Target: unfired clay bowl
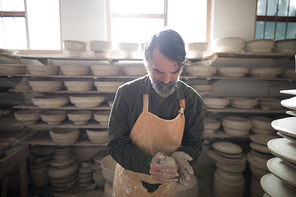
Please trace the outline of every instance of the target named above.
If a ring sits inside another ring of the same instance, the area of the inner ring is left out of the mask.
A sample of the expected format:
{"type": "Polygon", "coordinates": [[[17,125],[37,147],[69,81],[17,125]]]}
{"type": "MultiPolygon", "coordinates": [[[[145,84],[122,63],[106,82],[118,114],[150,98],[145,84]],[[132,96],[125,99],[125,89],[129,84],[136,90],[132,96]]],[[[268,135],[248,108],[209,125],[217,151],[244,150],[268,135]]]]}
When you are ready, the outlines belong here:
{"type": "Polygon", "coordinates": [[[188,50],[191,51],[207,52],[209,51],[209,46],[210,46],[208,42],[196,42],[194,43],[188,43],[188,50]]]}
{"type": "Polygon", "coordinates": [[[93,40],[89,42],[90,46],[90,50],[94,51],[98,51],[109,52],[112,50],[112,42],[108,41],[101,41],[97,40],[93,40]]]}
{"type": "Polygon", "coordinates": [[[92,90],[93,86],[94,85],[92,81],[64,81],[64,83],[68,91],[75,92],[88,91],[92,90]]]}
{"type": "Polygon", "coordinates": [[[76,107],[81,108],[92,108],[97,107],[105,100],[105,96],[103,95],[99,95],[101,96],[70,96],[70,102],[76,106],[76,107]]]}
{"type": "Polygon", "coordinates": [[[93,73],[93,75],[104,76],[115,76],[120,75],[121,69],[120,67],[106,64],[107,65],[101,64],[103,65],[93,65],[90,67],[93,73]]]}
{"type": "Polygon", "coordinates": [[[274,48],[274,40],[270,39],[258,39],[254,40],[248,41],[245,43],[245,45],[244,51],[246,52],[263,53],[271,53],[273,48],[274,48]]]}
{"type": "Polygon", "coordinates": [[[259,101],[258,99],[252,98],[230,98],[230,106],[234,107],[235,108],[247,109],[251,109],[258,105],[259,101]]]}
{"type": "Polygon", "coordinates": [[[280,99],[272,98],[259,98],[259,104],[263,110],[266,109],[268,110],[273,109],[281,109],[284,107],[281,105],[281,101],[280,99]]]}
{"type": "Polygon", "coordinates": [[[259,78],[275,78],[282,73],[283,69],[282,68],[270,67],[268,68],[250,68],[250,74],[252,77],[259,78]]]}
{"type": "Polygon", "coordinates": [[[229,105],[230,100],[228,98],[208,97],[203,97],[203,100],[206,107],[211,108],[220,109],[224,108],[228,105],[229,105]]]}
{"type": "Polygon", "coordinates": [[[126,66],[122,67],[123,71],[124,71],[125,75],[130,76],[142,76],[147,74],[147,72],[144,66],[142,65],[140,66],[126,66]]]}
{"type": "Polygon", "coordinates": [[[85,51],[86,49],[87,43],[82,41],[72,40],[63,40],[63,45],[64,43],[63,47],[65,50],[76,51],[85,51]]]}
{"type": "Polygon", "coordinates": [[[283,53],[292,54],[296,54],[296,39],[285,39],[281,40],[276,40],[275,42],[275,46],[273,51],[276,53],[283,53]]]}
{"type": "Polygon", "coordinates": [[[219,129],[221,125],[221,121],[215,119],[205,118],[204,121],[204,133],[214,133],[215,131],[215,130],[219,129]]]}
{"type": "Polygon", "coordinates": [[[69,146],[75,143],[79,137],[80,131],[79,129],[70,129],[60,128],[57,128],[50,130],[50,136],[55,143],[60,146],[69,146]]]}
{"type": "Polygon", "coordinates": [[[208,77],[215,76],[215,75],[217,71],[217,67],[207,66],[186,66],[185,65],[184,70],[187,74],[187,75],[192,76],[204,77],[208,77]]]}
{"type": "Polygon", "coordinates": [[[96,87],[98,92],[103,93],[116,93],[117,89],[122,85],[125,83],[123,82],[108,82],[102,81],[104,82],[95,81],[94,84],[96,87]]]}
{"type": "Polygon", "coordinates": [[[225,37],[227,38],[215,39],[213,43],[213,48],[214,52],[242,52],[245,46],[245,40],[241,38],[233,37],[225,37]]]}
{"type": "Polygon", "coordinates": [[[36,76],[55,75],[58,75],[59,74],[59,70],[60,70],[59,66],[43,65],[45,66],[27,66],[27,68],[30,74],[36,76]]]}
{"type": "Polygon", "coordinates": [[[251,129],[252,125],[251,121],[249,119],[241,117],[230,116],[222,118],[222,126],[225,127],[235,129],[251,129]]]}
{"type": "Polygon", "coordinates": [[[92,141],[94,143],[106,143],[108,140],[108,130],[104,129],[86,129],[86,131],[87,135],[91,142],[92,141]]]}
{"type": "Polygon", "coordinates": [[[101,165],[103,174],[103,176],[107,181],[112,182],[113,182],[114,178],[116,162],[110,155],[107,156],[102,159],[101,165]]]}
{"type": "Polygon", "coordinates": [[[63,83],[62,81],[29,81],[29,85],[31,86],[33,91],[41,92],[45,92],[56,91],[60,90],[63,83]]]}
{"type": "Polygon", "coordinates": [[[89,66],[77,65],[62,65],[64,66],[60,66],[60,68],[62,72],[63,75],[72,76],[87,76],[89,73],[89,66]]]}
{"type": "Polygon", "coordinates": [[[34,124],[40,119],[40,115],[41,111],[39,110],[26,110],[24,111],[19,111],[14,113],[15,117],[18,121],[22,122],[23,125],[30,125],[34,124]]]}
{"type": "Polygon", "coordinates": [[[252,123],[252,126],[260,129],[267,130],[274,130],[271,125],[271,123],[273,120],[273,119],[266,117],[257,116],[253,116],[251,119],[252,123]]]}
{"type": "Polygon", "coordinates": [[[32,103],[40,108],[58,108],[62,107],[68,103],[69,103],[69,98],[67,97],[63,97],[45,96],[38,96],[36,97],[32,97],[32,103]]]}
{"type": "Polygon", "coordinates": [[[110,111],[98,111],[94,113],[94,119],[100,123],[100,124],[105,126],[109,124],[108,123],[110,115],[110,111]]]}
{"type": "Polygon", "coordinates": [[[45,122],[47,122],[48,125],[57,125],[61,124],[62,121],[66,119],[66,111],[43,111],[40,115],[42,120],[45,122]]]}
{"type": "Polygon", "coordinates": [[[26,74],[27,70],[27,68],[28,67],[24,66],[17,64],[0,64],[0,74],[26,74]]]}
{"type": "Polygon", "coordinates": [[[69,112],[67,113],[68,117],[69,120],[74,122],[75,125],[83,125],[87,124],[88,120],[90,120],[92,117],[92,111],[72,111],[74,112],[69,112]]]}
{"type": "Polygon", "coordinates": [[[236,78],[236,77],[238,78],[243,77],[247,74],[249,73],[249,68],[247,67],[219,67],[218,70],[219,75],[225,77],[232,77],[236,78]]]}

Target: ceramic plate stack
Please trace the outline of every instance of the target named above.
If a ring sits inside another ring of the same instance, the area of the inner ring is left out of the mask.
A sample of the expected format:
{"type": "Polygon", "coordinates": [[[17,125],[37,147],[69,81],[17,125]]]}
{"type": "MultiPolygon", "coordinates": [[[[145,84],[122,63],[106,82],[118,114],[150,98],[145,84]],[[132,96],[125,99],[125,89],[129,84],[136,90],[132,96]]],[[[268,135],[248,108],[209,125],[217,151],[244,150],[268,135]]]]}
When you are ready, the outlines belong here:
{"type": "Polygon", "coordinates": [[[230,98],[230,106],[235,107],[233,108],[247,109],[251,109],[258,105],[259,101],[258,99],[252,98],[230,98]]]}
{"type": "Polygon", "coordinates": [[[50,183],[50,179],[48,175],[47,176],[47,171],[49,167],[50,167],[48,158],[39,158],[40,160],[39,162],[38,159],[28,165],[29,169],[30,169],[32,181],[34,186],[39,187],[44,187],[50,183]]]}
{"type": "Polygon", "coordinates": [[[247,158],[251,172],[252,172],[251,187],[251,192],[252,196],[261,196],[265,193],[264,192],[260,185],[260,180],[262,176],[269,173],[268,168],[267,170],[266,164],[268,160],[269,159],[274,157],[271,153],[267,147],[267,142],[271,139],[277,138],[277,136],[275,135],[271,135],[255,134],[250,137],[250,138],[252,142],[250,143],[251,151],[248,153],[247,158]]]}
{"type": "Polygon", "coordinates": [[[272,128],[271,123],[273,119],[267,117],[259,116],[255,116],[251,117],[252,126],[251,131],[252,133],[257,134],[271,135],[275,134],[275,130],[272,128]]]}
{"type": "Polygon", "coordinates": [[[103,177],[101,163],[102,159],[108,155],[109,155],[109,153],[107,149],[106,149],[97,153],[93,158],[95,162],[91,165],[91,167],[93,170],[93,172],[92,177],[94,181],[98,186],[99,187],[104,187],[105,185],[106,179],[103,177]]]}
{"type": "Polygon", "coordinates": [[[51,180],[51,187],[53,191],[57,192],[61,192],[65,191],[69,189],[75,184],[77,176],[77,172],[79,165],[80,164],[76,161],[76,157],[72,152],[72,151],[70,147],[62,147],[64,148],[59,148],[55,149],[53,159],[49,161],[51,166],[50,166],[47,172],[47,173],[51,180]]]}
{"type": "Polygon", "coordinates": [[[77,183],[78,187],[82,188],[86,188],[93,184],[94,182],[92,176],[93,169],[91,168],[92,162],[82,162],[80,168],[78,169],[77,178],[77,183]]]}
{"type": "Polygon", "coordinates": [[[234,143],[222,141],[220,142],[216,142],[212,144],[213,148],[207,150],[207,154],[214,159],[217,167],[214,177],[213,190],[215,197],[238,196],[243,196],[245,184],[245,180],[242,172],[245,170],[246,164],[246,156],[242,152],[242,148],[234,143]]]}
{"type": "MultiPolygon", "coordinates": [[[[267,145],[272,154],[276,156],[275,158],[268,160],[267,165],[268,169],[271,173],[266,175],[262,177],[260,183],[264,191],[270,196],[285,196],[289,197],[296,196],[296,138],[296,117],[289,117],[285,118],[279,119],[272,121],[271,125],[274,129],[278,131],[278,134],[284,138],[273,139],[268,141],[267,145]]],[[[296,108],[296,103],[290,101],[296,98],[296,97],[292,97],[294,98],[284,100],[280,103],[285,107],[295,110],[296,108]]],[[[295,95],[296,90],[287,90],[280,93],[286,93],[290,94],[295,95]]]]}
{"type": "Polygon", "coordinates": [[[252,126],[252,124],[250,120],[246,118],[241,117],[229,116],[227,117],[222,118],[222,124],[224,132],[232,136],[238,137],[242,137],[247,135],[252,126]]]}

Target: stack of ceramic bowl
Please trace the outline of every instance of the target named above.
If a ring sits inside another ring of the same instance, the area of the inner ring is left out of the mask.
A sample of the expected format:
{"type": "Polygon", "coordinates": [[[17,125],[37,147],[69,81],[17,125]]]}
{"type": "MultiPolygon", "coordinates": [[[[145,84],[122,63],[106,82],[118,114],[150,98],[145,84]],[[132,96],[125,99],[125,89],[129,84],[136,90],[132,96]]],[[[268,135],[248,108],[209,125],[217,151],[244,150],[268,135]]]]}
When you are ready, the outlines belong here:
{"type": "Polygon", "coordinates": [[[101,163],[102,159],[108,155],[109,155],[108,150],[106,149],[97,153],[93,158],[95,162],[91,165],[91,167],[93,170],[93,174],[92,176],[94,181],[98,186],[99,187],[104,187],[106,180],[103,176],[102,171],[101,163]]]}
{"type": "Polygon", "coordinates": [[[91,95],[82,95],[80,96],[70,96],[70,102],[76,106],[76,107],[81,108],[92,108],[97,107],[105,100],[105,96],[103,95],[89,96],[91,95]]]}
{"type": "Polygon", "coordinates": [[[230,106],[235,107],[233,108],[247,109],[251,109],[258,105],[259,101],[258,99],[254,98],[230,98],[230,106]]]}
{"type": "MultiPolygon", "coordinates": [[[[102,174],[104,178],[106,181],[104,188],[104,193],[106,193],[106,196],[112,196],[112,190],[114,177],[115,173],[115,169],[117,162],[109,155],[107,156],[106,156],[101,160],[102,174]]],[[[105,197],[105,194],[104,195],[105,197]]]]}
{"type": "Polygon", "coordinates": [[[44,111],[40,114],[42,121],[47,122],[48,125],[58,125],[62,123],[62,121],[66,119],[67,118],[66,111],[44,111]]]}
{"type": "Polygon", "coordinates": [[[65,85],[68,91],[75,92],[89,91],[93,89],[94,84],[93,81],[64,81],[64,85],[65,85]]]}
{"type": "Polygon", "coordinates": [[[255,134],[275,134],[275,130],[273,129],[271,125],[272,119],[267,117],[258,116],[254,116],[250,118],[252,119],[251,120],[252,124],[251,132],[255,134]]]}
{"type": "Polygon", "coordinates": [[[213,51],[216,52],[242,52],[245,46],[245,40],[241,38],[233,37],[225,37],[227,38],[216,39],[214,40],[213,45],[213,51]]]}
{"type": "Polygon", "coordinates": [[[94,84],[96,87],[98,92],[103,93],[116,93],[117,89],[126,82],[113,82],[99,81],[95,81],[94,84]]]}
{"type": "Polygon", "coordinates": [[[269,159],[274,157],[271,153],[267,147],[267,143],[268,141],[277,137],[278,136],[274,135],[254,134],[256,135],[251,135],[250,139],[251,139],[252,142],[250,143],[251,151],[248,153],[247,158],[251,172],[252,172],[251,187],[251,196],[261,196],[265,193],[264,192],[260,185],[260,180],[262,176],[269,173],[268,168],[267,170],[266,164],[268,160],[269,159]]]}
{"type": "Polygon", "coordinates": [[[229,105],[230,100],[228,98],[212,97],[203,97],[203,101],[205,106],[208,108],[218,109],[222,109],[229,105]]]}
{"type": "Polygon", "coordinates": [[[93,65],[90,67],[92,72],[93,72],[93,75],[98,76],[117,76],[121,74],[121,67],[115,66],[112,65],[108,63],[109,64],[102,64],[102,63],[98,65],[93,65]]]}
{"type": "Polygon", "coordinates": [[[86,132],[89,139],[91,141],[94,143],[100,143],[98,144],[105,143],[108,141],[108,129],[86,129],[86,132]]]}
{"type": "Polygon", "coordinates": [[[246,164],[246,156],[242,152],[242,148],[234,143],[222,141],[220,142],[216,142],[212,144],[212,148],[208,149],[207,152],[208,155],[215,160],[215,165],[216,163],[217,169],[214,175],[213,192],[216,197],[226,197],[231,196],[242,197],[244,193],[245,181],[244,177],[242,172],[245,170],[246,164]]]}
{"type": "Polygon", "coordinates": [[[27,66],[27,68],[29,72],[29,74],[33,75],[34,76],[42,76],[57,75],[59,74],[59,70],[60,70],[59,66],[55,66],[49,65],[37,66],[38,65],[34,66],[27,66]]]}
{"type": "Polygon", "coordinates": [[[136,51],[137,53],[139,46],[139,44],[137,43],[118,43],[118,46],[119,50],[122,54],[123,58],[133,58],[136,51]]]}
{"type": "Polygon", "coordinates": [[[241,117],[230,116],[222,118],[222,124],[224,132],[232,136],[238,137],[242,137],[247,135],[252,127],[252,125],[251,120],[241,117]]]}
{"type": "Polygon", "coordinates": [[[58,91],[60,90],[63,84],[63,82],[61,81],[29,81],[29,85],[30,85],[33,91],[39,92],[43,92],[58,91]]]}
{"type": "Polygon", "coordinates": [[[204,133],[210,134],[208,133],[213,133],[218,129],[219,129],[221,125],[221,121],[219,120],[209,118],[205,118],[204,121],[204,133]]]}
{"type": "Polygon", "coordinates": [[[32,97],[32,103],[40,108],[48,109],[55,108],[59,108],[64,106],[69,103],[69,99],[68,97],[56,96],[39,96],[35,97],[32,97]]]}
{"type": "Polygon", "coordinates": [[[16,120],[20,121],[23,125],[31,125],[37,123],[37,122],[40,118],[40,116],[41,110],[26,110],[22,111],[18,111],[14,113],[14,115],[16,119],[16,120]]]}
{"type": "Polygon", "coordinates": [[[78,58],[82,57],[83,54],[86,50],[87,43],[82,41],[70,40],[64,40],[63,43],[64,44],[63,47],[64,50],[68,51],[68,56],[70,57],[74,57],[74,58],[78,57],[78,58]]]}
{"type": "Polygon", "coordinates": [[[76,160],[76,156],[72,153],[72,151],[70,147],[62,147],[64,148],[59,148],[55,149],[53,159],[50,160],[50,165],[51,165],[48,170],[47,173],[51,180],[51,189],[56,192],[62,192],[67,190],[70,189],[73,184],[75,184],[76,180],[77,171],[79,166],[79,164],[76,160]]]}
{"type": "Polygon", "coordinates": [[[76,111],[68,112],[67,115],[69,120],[73,122],[74,122],[75,125],[84,125],[88,123],[88,122],[92,117],[92,111],[85,111],[81,110],[83,111],[76,111]]]}
{"type": "Polygon", "coordinates": [[[96,111],[98,112],[94,112],[94,119],[102,125],[105,126],[109,125],[108,124],[108,123],[110,115],[110,111],[96,111]]]}
{"type": "Polygon", "coordinates": [[[262,53],[271,53],[273,48],[274,48],[274,40],[270,39],[258,39],[254,40],[246,41],[244,50],[245,52],[262,53]]]}
{"type": "Polygon", "coordinates": [[[247,67],[218,67],[218,72],[220,76],[225,77],[241,78],[245,76],[245,75],[249,73],[249,68],[247,67]]]}
{"type": "Polygon", "coordinates": [[[199,189],[198,180],[196,176],[195,175],[191,175],[191,179],[188,183],[188,185],[182,185],[178,187],[178,189],[176,197],[198,197],[199,195],[199,189]]]}
{"type": "Polygon", "coordinates": [[[10,75],[13,74],[26,74],[27,72],[27,68],[28,67],[17,64],[0,64],[0,74],[10,75]]]}
{"type": "Polygon", "coordinates": [[[90,41],[90,50],[94,51],[95,55],[95,58],[108,58],[109,56],[109,52],[113,51],[112,50],[112,43],[108,41],[102,41],[92,40],[94,41],[90,41]]]}
{"type": "Polygon", "coordinates": [[[186,66],[185,65],[184,70],[186,74],[187,75],[191,76],[204,77],[211,77],[216,75],[217,71],[217,67],[209,66],[198,66],[194,64],[190,64],[192,65],[186,66]]]}
{"type": "Polygon", "coordinates": [[[60,66],[61,71],[63,75],[70,76],[85,76],[89,75],[90,66],[89,68],[89,66],[81,65],[62,65],[64,66],[60,66]]]}
{"type": "Polygon", "coordinates": [[[275,46],[273,51],[276,53],[283,53],[292,54],[296,54],[296,39],[285,39],[281,40],[276,40],[275,42],[275,46]]]}
{"type": "Polygon", "coordinates": [[[77,174],[77,181],[78,181],[77,185],[81,188],[86,188],[94,183],[92,177],[92,175],[93,169],[91,168],[92,162],[82,162],[77,174]]]}
{"type": "Polygon", "coordinates": [[[28,166],[30,170],[32,181],[34,186],[42,188],[43,187],[44,187],[50,183],[50,179],[48,175],[47,176],[47,171],[50,166],[49,167],[49,162],[48,160],[44,160],[46,161],[36,162],[30,163],[28,166]]]}
{"type": "Polygon", "coordinates": [[[69,146],[75,143],[79,137],[80,131],[80,129],[73,129],[67,128],[69,129],[61,128],[55,128],[49,131],[50,135],[50,136],[55,143],[60,146],[69,146]]]}
{"type": "Polygon", "coordinates": [[[117,63],[117,66],[121,67],[125,75],[130,76],[143,76],[147,74],[147,72],[145,66],[144,67],[143,62],[131,61],[122,61],[117,63]]]}
{"type": "Polygon", "coordinates": [[[280,99],[272,98],[259,98],[259,105],[261,106],[262,110],[280,109],[284,108],[283,107],[280,102],[281,102],[280,99]]]}
{"type": "Polygon", "coordinates": [[[210,46],[208,42],[200,42],[198,43],[188,43],[188,54],[187,52],[188,58],[201,58],[206,54],[210,52],[210,46]]]}
{"type": "Polygon", "coordinates": [[[275,67],[259,67],[257,68],[250,68],[250,73],[251,77],[258,78],[276,78],[277,76],[282,74],[283,70],[283,68],[275,67]]]}

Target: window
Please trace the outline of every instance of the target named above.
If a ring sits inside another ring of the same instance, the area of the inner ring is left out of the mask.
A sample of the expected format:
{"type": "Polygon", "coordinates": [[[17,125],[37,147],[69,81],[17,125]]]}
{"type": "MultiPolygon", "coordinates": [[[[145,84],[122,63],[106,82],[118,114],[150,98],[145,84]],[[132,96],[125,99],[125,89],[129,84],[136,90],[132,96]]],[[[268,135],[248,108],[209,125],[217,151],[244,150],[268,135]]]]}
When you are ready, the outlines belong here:
{"type": "Polygon", "coordinates": [[[0,48],[10,49],[29,50],[61,50],[60,16],[59,0],[0,0],[1,17],[0,22],[0,48]]]}
{"type": "Polygon", "coordinates": [[[257,15],[256,28],[255,39],[272,39],[276,40],[281,39],[292,39],[296,38],[296,0],[257,0],[257,15]]]}
{"type": "Polygon", "coordinates": [[[146,42],[149,37],[154,34],[163,29],[167,26],[177,31],[183,38],[185,42],[204,42],[209,41],[209,29],[207,29],[207,21],[211,21],[207,17],[208,11],[207,6],[210,0],[181,0],[183,1],[175,0],[107,0],[107,11],[109,11],[109,18],[107,23],[108,27],[108,39],[115,43],[124,42],[132,42],[141,43],[146,42]]]}

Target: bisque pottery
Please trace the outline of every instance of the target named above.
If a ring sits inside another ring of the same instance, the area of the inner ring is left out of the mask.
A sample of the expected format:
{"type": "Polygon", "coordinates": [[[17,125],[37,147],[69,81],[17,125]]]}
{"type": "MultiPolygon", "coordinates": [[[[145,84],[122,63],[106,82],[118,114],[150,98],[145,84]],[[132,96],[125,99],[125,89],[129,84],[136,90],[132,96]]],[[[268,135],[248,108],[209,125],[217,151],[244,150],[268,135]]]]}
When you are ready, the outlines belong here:
{"type": "Polygon", "coordinates": [[[224,37],[226,38],[215,39],[213,42],[213,48],[214,52],[242,52],[245,46],[245,40],[241,38],[235,37],[224,37]]]}
{"type": "Polygon", "coordinates": [[[68,166],[64,168],[57,168],[52,166],[48,169],[47,173],[50,178],[57,179],[61,179],[69,177],[74,174],[77,170],[79,166],[79,163],[76,161],[73,162],[68,166]]]}
{"type": "Polygon", "coordinates": [[[275,45],[274,40],[270,39],[255,39],[257,40],[252,40],[245,42],[245,46],[244,51],[246,52],[263,53],[271,53],[274,46],[275,45]]]}
{"type": "Polygon", "coordinates": [[[275,42],[275,46],[273,51],[276,53],[292,54],[296,54],[296,39],[283,39],[281,40],[276,40],[275,42]]]}
{"type": "Polygon", "coordinates": [[[113,182],[114,178],[115,171],[115,167],[117,163],[109,154],[108,156],[104,157],[101,162],[101,164],[103,176],[107,181],[112,182],[113,182]]]}
{"type": "Polygon", "coordinates": [[[64,97],[46,96],[38,96],[36,97],[32,97],[32,103],[40,108],[48,109],[53,108],[59,108],[64,106],[69,103],[69,99],[68,97],[64,97]]]}
{"type": "Polygon", "coordinates": [[[281,105],[281,101],[280,99],[270,98],[259,98],[259,104],[263,110],[277,109],[281,109],[284,107],[281,105]]]}
{"type": "Polygon", "coordinates": [[[0,74],[26,74],[27,70],[27,68],[28,67],[24,66],[17,64],[0,64],[0,74]]]}
{"type": "Polygon", "coordinates": [[[259,78],[275,78],[282,73],[283,69],[283,68],[272,67],[264,68],[266,67],[262,68],[264,67],[260,68],[250,68],[250,74],[252,77],[259,78]]]}
{"type": "Polygon", "coordinates": [[[62,121],[66,119],[67,115],[66,117],[66,111],[43,111],[40,115],[42,120],[45,122],[47,122],[48,125],[57,125],[61,124],[62,121]]]}
{"type": "Polygon", "coordinates": [[[222,126],[224,127],[236,129],[251,129],[252,125],[251,121],[249,119],[241,117],[232,116],[228,116],[223,118],[222,119],[222,126]]]}
{"type": "Polygon", "coordinates": [[[64,85],[65,85],[68,91],[75,92],[89,91],[92,90],[92,89],[94,85],[92,81],[64,81],[64,85]]]}
{"type": "Polygon", "coordinates": [[[63,40],[63,47],[65,50],[74,51],[85,51],[86,49],[87,43],[82,41],[72,40],[63,40]]]}
{"type": "Polygon", "coordinates": [[[62,72],[63,75],[70,76],[87,76],[89,73],[89,66],[77,65],[62,65],[64,66],[60,66],[60,68],[62,72]]]}
{"type": "Polygon", "coordinates": [[[108,123],[110,115],[110,111],[97,111],[99,112],[94,112],[94,119],[102,125],[106,126],[107,124],[108,126],[108,123]]]}
{"type": "Polygon", "coordinates": [[[50,135],[50,136],[55,143],[60,146],[69,146],[75,143],[79,137],[80,131],[79,129],[70,129],[56,128],[49,131],[50,135]]]}
{"type": "Polygon", "coordinates": [[[225,108],[228,104],[229,106],[230,99],[226,98],[212,97],[203,97],[203,99],[205,106],[209,108],[220,109],[225,108]]]}
{"type": "Polygon", "coordinates": [[[249,73],[249,68],[247,67],[219,67],[218,70],[219,75],[223,77],[230,77],[239,78],[243,77],[247,74],[249,73]]]}
{"type": "Polygon", "coordinates": [[[108,130],[104,129],[86,129],[86,132],[89,139],[91,141],[94,143],[106,143],[108,140],[108,130]]]}
{"type": "Polygon", "coordinates": [[[59,91],[61,88],[63,84],[63,82],[61,81],[29,81],[29,85],[31,86],[33,91],[42,92],[59,91]]]}
{"type": "Polygon", "coordinates": [[[74,122],[75,125],[83,125],[87,124],[87,123],[92,117],[92,111],[71,111],[73,112],[68,112],[67,115],[69,120],[73,122],[74,122]]]}
{"type": "Polygon", "coordinates": [[[221,125],[221,121],[215,119],[205,118],[204,121],[204,133],[214,133],[215,131],[215,130],[219,129],[221,125]]]}
{"type": "Polygon", "coordinates": [[[142,65],[138,66],[123,66],[122,68],[124,72],[125,75],[130,76],[143,76],[147,74],[147,72],[144,66],[142,65]]]}
{"type": "Polygon", "coordinates": [[[235,107],[233,108],[247,109],[251,109],[258,105],[259,101],[258,99],[252,98],[230,98],[230,106],[235,107]]]}
{"type": "Polygon", "coordinates": [[[60,68],[59,66],[45,65],[43,66],[27,66],[27,68],[30,74],[34,76],[56,75],[60,74],[59,73],[60,68]]]}
{"type": "Polygon", "coordinates": [[[267,130],[274,130],[272,126],[271,127],[271,123],[273,119],[267,117],[259,116],[255,116],[251,117],[252,126],[260,129],[267,130]]]}
{"type": "Polygon", "coordinates": [[[23,125],[31,125],[36,123],[40,118],[40,116],[41,110],[26,110],[22,111],[18,111],[14,113],[14,115],[16,119],[17,120],[21,122],[22,122],[23,125]]]}
{"type": "Polygon", "coordinates": [[[92,108],[97,107],[105,100],[105,96],[104,95],[100,95],[98,96],[70,96],[70,102],[76,106],[76,107],[81,108],[92,108]]]}
{"type": "Polygon", "coordinates": [[[91,69],[93,73],[93,75],[98,76],[115,76],[120,75],[121,71],[121,67],[117,66],[114,66],[110,64],[102,64],[98,65],[94,65],[90,66],[91,69]]]}
{"type": "Polygon", "coordinates": [[[217,67],[209,66],[198,66],[193,65],[189,66],[186,66],[184,67],[184,71],[190,76],[207,77],[215,76],[215,75],[217,71],[217,67]]]}
{"type": "Polygon", "coordinates": [[[96,87],[98,92],[103,93],[116,93],[117,89],[122,85],[125,83],[123,82],[106,82],[95,81],[94,84],[96,87]]]}
{"type": "Polygon", "coordinates": [[[89,42],[90,46],[90,49],[93,51],[99,51],[110,52],[112,49],[112,42],[108,41],[97,40],[93,40],[89,42]]]}

